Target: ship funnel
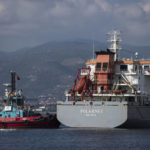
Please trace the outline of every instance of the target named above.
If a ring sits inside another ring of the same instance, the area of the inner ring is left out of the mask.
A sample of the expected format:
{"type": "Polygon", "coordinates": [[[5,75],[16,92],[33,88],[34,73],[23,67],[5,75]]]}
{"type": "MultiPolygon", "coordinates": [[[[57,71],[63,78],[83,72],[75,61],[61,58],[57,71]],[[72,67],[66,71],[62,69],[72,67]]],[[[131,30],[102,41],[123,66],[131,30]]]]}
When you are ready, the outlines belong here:
{"type": "Polygon", "coordinates": [[[12,71],[11,72],[11,92],[15,92],[16,88],[16,72],[12,71]]]}
{"type": "Polygon", "coordinates": [[[117,52],[122,49],[121,48],[119,45],[119,44],[122,40],[121,41],[120,34],[121,34],[120,31],[113,30],[113,31],[106,33],[111,36],[110,37],[108,40],[110,43],[111,41],[111,44],[109,48],[111,51],[115,53],[114,57],[114,61],[116,61],[118,59],[118,55],[117,52]]]}

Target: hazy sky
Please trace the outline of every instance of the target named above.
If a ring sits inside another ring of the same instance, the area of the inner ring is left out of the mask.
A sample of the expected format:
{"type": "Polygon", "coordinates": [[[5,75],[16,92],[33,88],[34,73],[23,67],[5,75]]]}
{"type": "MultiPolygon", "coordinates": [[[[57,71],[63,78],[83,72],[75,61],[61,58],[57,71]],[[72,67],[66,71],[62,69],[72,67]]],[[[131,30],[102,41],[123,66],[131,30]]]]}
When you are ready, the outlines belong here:
{"type": "Polygon", "coordinates": [[[102,42],[106,40],[106,33],[113,29],[117,29],[122,31],[122,36],[124,43],[128,43],[134,45],[150,45],[150,0],[0,0],[0,51],[4,51],[13,50],[17,49],[36,45],[50,41],[61,40],[75,39],[82,38],[91,39],[93,35],[95,39],[102,42]]]}

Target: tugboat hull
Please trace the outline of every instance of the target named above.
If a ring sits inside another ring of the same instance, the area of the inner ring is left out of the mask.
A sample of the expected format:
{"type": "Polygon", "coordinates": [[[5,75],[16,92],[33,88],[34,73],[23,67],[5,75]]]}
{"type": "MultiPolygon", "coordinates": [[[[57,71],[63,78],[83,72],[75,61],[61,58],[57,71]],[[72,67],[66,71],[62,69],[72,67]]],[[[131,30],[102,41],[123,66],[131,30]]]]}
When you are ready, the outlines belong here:
{"type": "Polygon", "coordinates": [[[11,128],[58,128],[60,124],[60,123],[56,118],[56,116],[52,116],[46,117],[37,116],[35,117],[31,117],[15,118],[0,118],[0,128],[6,128],[4,129],[11,128]]]}

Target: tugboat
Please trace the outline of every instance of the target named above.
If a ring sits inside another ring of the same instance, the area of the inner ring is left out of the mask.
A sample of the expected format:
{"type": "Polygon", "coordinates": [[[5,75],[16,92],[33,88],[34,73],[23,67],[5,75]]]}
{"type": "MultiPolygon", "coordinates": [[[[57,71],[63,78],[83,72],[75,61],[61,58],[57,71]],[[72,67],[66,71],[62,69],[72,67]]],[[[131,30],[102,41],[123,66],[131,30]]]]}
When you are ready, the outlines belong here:
{"type": "Polygon", "coordinates": [[[5,88],[4,105],[1,112],[0,113],[0,128],[40,128],[58,128],[60,124],[60,122],[56,119],[56,115],[52,114],[48,115],[42,115],[33,111],[25,106],[24,103],[25,98],[22,93],[22,90],[16,90],[16,79],[20,80],[16,73],[17,72],[11,71],[11,84],[6,84],[4,85],[11,88],[10,92],[8,88],[6,90],[5,88]]]}

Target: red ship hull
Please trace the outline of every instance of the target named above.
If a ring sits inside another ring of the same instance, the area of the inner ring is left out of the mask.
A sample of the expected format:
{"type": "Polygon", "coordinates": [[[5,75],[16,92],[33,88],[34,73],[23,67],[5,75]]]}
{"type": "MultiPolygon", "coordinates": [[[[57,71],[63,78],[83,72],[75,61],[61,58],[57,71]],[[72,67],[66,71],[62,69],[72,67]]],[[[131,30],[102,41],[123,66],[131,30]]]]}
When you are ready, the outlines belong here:
{"type": "Polygon", "coordinates": [[[6,128],[4,129],[11,128],[58,128],[60,124],[61,123],[57,120],[55,115],[52,115],[48,116],[43,116],[45,117],[38,116],[30,117],[14,118],[0,118],[0,128],[6,128]]]}

